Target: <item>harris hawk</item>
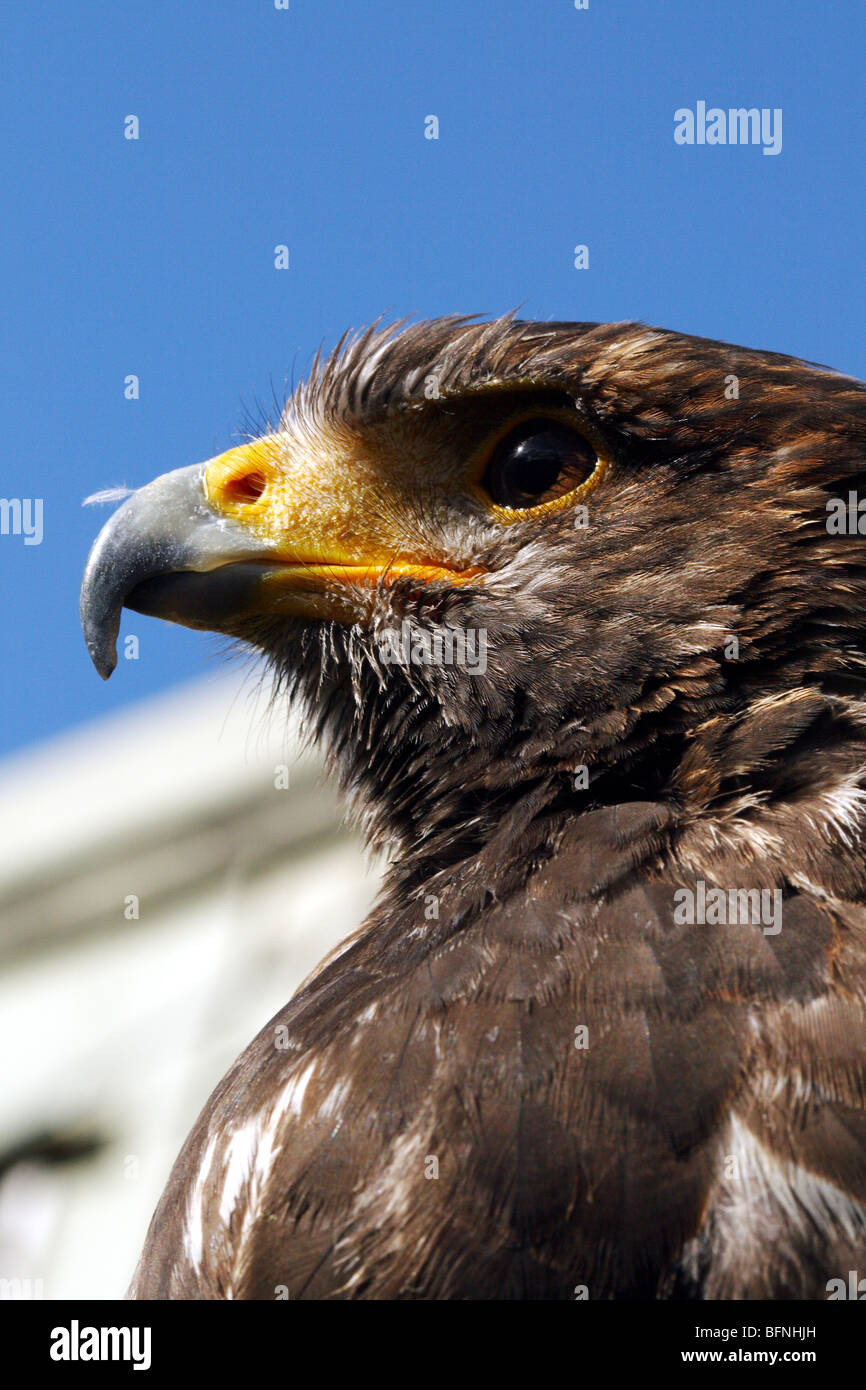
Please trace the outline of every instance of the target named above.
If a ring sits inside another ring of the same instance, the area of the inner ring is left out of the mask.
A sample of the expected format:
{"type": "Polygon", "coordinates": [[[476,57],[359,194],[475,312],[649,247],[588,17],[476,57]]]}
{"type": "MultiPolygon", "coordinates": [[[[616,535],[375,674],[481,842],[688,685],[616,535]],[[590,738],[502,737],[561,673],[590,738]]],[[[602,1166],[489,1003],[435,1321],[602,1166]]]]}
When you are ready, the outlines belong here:
{"type": "Polygon", "coordinates": [[[866,388],[856,380],[798,360],[630,323],[600,324],[449,318],[348,336],[295,392],[274,429],[205,463],[163,475],[127,499],[96,539],[82,584],[83,631],[99,674],[111,674],[121,606],[248,642],[272,665],[276,696],[295,698],[337,770],[372,844],[390,851],[384,889],[374,912],[251,1043],[213,1093],[180,1153],[154,1216],[129,1295],[138,1298],[332,1299],[827,1298],[831,1281],[866,1269],[866,877],[863,844],[866,743],[866,558],[860,536],[832,510],[864,484],[866,388]]]}

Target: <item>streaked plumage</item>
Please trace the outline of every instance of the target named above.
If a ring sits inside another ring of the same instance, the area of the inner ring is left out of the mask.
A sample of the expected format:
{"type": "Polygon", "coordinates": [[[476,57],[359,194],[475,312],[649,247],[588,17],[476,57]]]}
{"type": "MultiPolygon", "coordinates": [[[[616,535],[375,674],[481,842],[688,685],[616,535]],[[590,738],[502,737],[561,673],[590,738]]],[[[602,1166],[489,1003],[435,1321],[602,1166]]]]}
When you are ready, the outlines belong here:
{"type": "Polygon", "coordinates": [[[866,387],[796,360],[629,324],[600,325],[444,319],[397,332],[371,330],[316,367],[265,442],[163,480],[130,499],[109,524],[90,561],[81,606],[93,657],[107,674],[120,603],[251,641],[273,662],[277,697],[295,697],[330,754],[372,842],[393,853],[381,901],[366,924],[259,1034],[213,1094],[178,1159],[153,1221],[131,1293],[137,1298],[453,1298],[826,1297],[827,1282],[866,1265],[866,886],[863,839],[866,750],[866,554],[862,537],[828,532],[827,500],[863,487],[866,387]],[[514,517],[486,504],[472,463],[511,420],[568,419],[604,461],[585,488],[514,517]],[[380,634],[408,620],[414,630],[485,630],[487,670],[382,661],[380,634]],[[781,926],[677,923],[676,893],[699,885],[783,893],[781,926]],[[302,593],[297,566],[333,564],[302,593]]]}

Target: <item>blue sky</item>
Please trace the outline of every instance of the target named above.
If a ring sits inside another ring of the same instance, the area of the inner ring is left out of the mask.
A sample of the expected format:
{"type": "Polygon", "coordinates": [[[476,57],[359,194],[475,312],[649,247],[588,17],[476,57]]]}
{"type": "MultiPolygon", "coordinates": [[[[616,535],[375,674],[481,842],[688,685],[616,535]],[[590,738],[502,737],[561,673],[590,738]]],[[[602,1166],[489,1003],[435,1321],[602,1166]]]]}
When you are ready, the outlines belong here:
{"type": "Polygon", "coordinates": [[[579,12],[571,0],[292,0],[286,12],[269,0],[28,2],[2,10],[2,373],[6,437],[0,495],[44,500],[42,544],[0,534],[3,693],[0,755],[213,668],[219,641],[127,613],[123,630],[139,635],[141,652],[104,686],[90,666],[77,623],[78,585],[90,542],[108,511],[81,508],[83,497],[107,485],[135,485],[233,445],[250,412],[303,373],[316,346],[380,314],[499,313],[519,305],[527,318],[632,319],[801,355],[864,377],[864,178],[866,10],[861,0],[729,0],[725,4],[596,0],[579,12]],[[673,112],[706,104],[783,109],[783,147],[778,157],[751,146],[677,146],[673,112]],[[290,269],[274,269],[274,246],[290,246],[290,269]],[[140,400],[124,400],[124,378],[140,378],[140,400]],[[589,246],[589,269],[573,268],[576,244],[589,246]],[[140,120],[140,140],[124,140],[124,118],[140,120]],[[439,140],[424,139],[428,115],[439,117],[439,140]]]}

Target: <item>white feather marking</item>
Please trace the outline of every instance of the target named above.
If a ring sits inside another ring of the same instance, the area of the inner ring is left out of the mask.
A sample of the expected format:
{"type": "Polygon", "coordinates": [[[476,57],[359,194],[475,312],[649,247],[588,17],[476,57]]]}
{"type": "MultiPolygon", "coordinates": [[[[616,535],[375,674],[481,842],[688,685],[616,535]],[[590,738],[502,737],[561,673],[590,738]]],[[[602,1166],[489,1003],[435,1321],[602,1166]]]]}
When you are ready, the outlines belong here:
{"type": "MultiPolygon", "coordinates": [[[[245,1249],[260,1214],[261,1199],[275,1160],[281,1149],[281,1121],[287,1113],[300,1115],[306,1091],[315,1070],[315,1063],[311,1062],[301,1071],[293,1075],[278,1096],[276,1103],[267,1107],[225,1139],[223,1134],[213,1136],[205,1148],[196,1178],[187,1201],[183,1241],[186,1257],[197,1272],[201,1269],[204,1244],[204,1196],[207,1183],[212,1178],[218,1145],[225,1143],[221,1153],[222,1180],[218,1220],[227,1228],[236,1209],[242,1212],[240,1227],[231,1249],[231,1267],[233,1274],[241,1267],[245,1249]]],[[[231,1276],[226,1287],[225,1298],[234,1297],[231,1276]]]]}
{"type": "Polygon", "coordinates": [[[241,1129],[232,1134],[227,1147],[228,1160],[220,1207],[220,1218],[226,1226],[243,1196],[241,1224],[232,1252],[231,1275],[226,1287],[226,1298],[233,1298],[233,1277],[242,1266],[246,1247],[261,1213],[261,1201],[275,1159],[282,1149],[282,1143],[276,1140],[282,1129],[280,1122],[287,1112],[300,1115],[305,1092],[316,1065],[312,1062],[284,1087],[275,1105],[267,1108],[241,1129]]]}
{"type": "Polygon", "coordinates": [[[258,1119],[255,1119],[232,1133],[226,1148],[225,1169],[220,1206],[220,1219],[227,1224],[242,1190],[249,1181],[254,1160],[256,1159],[260,1125],[258,1119]]]}
{"type": "Polygon", "coordinates": [[[315,1063],[311,1062],[304,1070],[293,1076],[283,1089],[278,1098],[272,1110],[271,1122],[278,1119],[283,1115],[288,1112],[300,1115],[306,1090],[315,1069],[315,1063]]]}
{"type": "Polygon", "coordinates": [[[188,1198],[184,1235],[184,1250],[192,1266],[198,1271],[201,1266],[203,1243],[203,1201],[204,1185],[210,1172],[219,1136],[214,1136],[209,1142],[203,1155],[197,1176],[188,1198]]]}
{"type": "Polygon", "coordinates": [[[728,1156],[735,1159],[736,1177],[725,1180],[717,1199],[718,1217],[726,1232],[730,1254],[736,1260],[766,1252],[770,1242],[793,1238],[807,1241],[814,1230],[834,1226],[842,1231],[850,1241],[862,1240],[866,1231],[866,1213],[862,1205],[828,1181],[777,1155],[760,1143],[736,1115],[731,1121],[728,1156]]]}
{"type": "Polygon", "coordinates": [[[845,778],[834,788],[821,794],[816,814],[825,818],[830,828],[847,844],[852,845],[862,835],[866,796],[862,785],[865,769],[861,767],[845,778]]]}
{"type": "Polygon", "coordinates": [[[351,1083],[347,1078],[338,1082],[325,1097],[318,1108],[318,1116],[327,1118],[339,1117],[340,1111],[351,1089],[351,1083]]]}

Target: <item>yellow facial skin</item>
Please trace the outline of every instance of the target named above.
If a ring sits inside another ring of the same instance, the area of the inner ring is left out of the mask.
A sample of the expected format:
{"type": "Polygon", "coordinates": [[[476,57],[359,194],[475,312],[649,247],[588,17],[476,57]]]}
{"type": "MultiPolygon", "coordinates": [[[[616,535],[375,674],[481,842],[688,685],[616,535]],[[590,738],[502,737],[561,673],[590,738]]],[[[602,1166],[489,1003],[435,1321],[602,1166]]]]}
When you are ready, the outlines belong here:
{"type": "Polygon", "coordinates": [[[274,557],[261,581],[262,598],[270,594],[278,611],[292,615],[354,621],[359,617],[357,592],[344,592],[355,585],[367,588],[405,578],[463,583],[481,574],[478,568],[455,570],[428,556],[408,552],[407,517],[417,505],[418,482],[417,469],[408,458],[403,466],[389,462],[387,487],[375,462],[357,438],[333,433],[301,444],[284,434],[268,435],[218,456],[206,464],[204,476],[206,498],[213,511],[242,526],[274,557]]]}
{"type": "MultiPolygon", "coordinates": [[[[600,444],[581,421],[580,432],[597,448],[598,462],[592,475],[569,493],[533,507],[515,510],[494,503],[479,484],[488,458],[498,443],[516,424],[539,411],[537,405],[528,411],[510,412],[494,431],[487,430],[467,461],[444,432],[424,431],[425,458],[419,466],[419,420],[415,412],[356,434],[345,426],[323,425],[313,431],[273,433],[220,455],[205,465],[205,491],[212,511],[241,526],[265,547],[276,563],[261,576],[260,598],[281,612],[308,617],[325,617],[351,622],[363,617],[375,586],[404,578],[460,584],[483,576],[479,567],[451,568],[434,549],[425,554],[416,519],[425,514],[446,514],[458,497],[480,503],[488,517],[503,526],[529,522],[577,504],[597,486],[608,467],[600,444]]],[[[577,428],[573,411],[551,408],[543,413],[577,428]]],[[[487,389],[477,395],[481,405],[494,394],[487,389]]]]}

